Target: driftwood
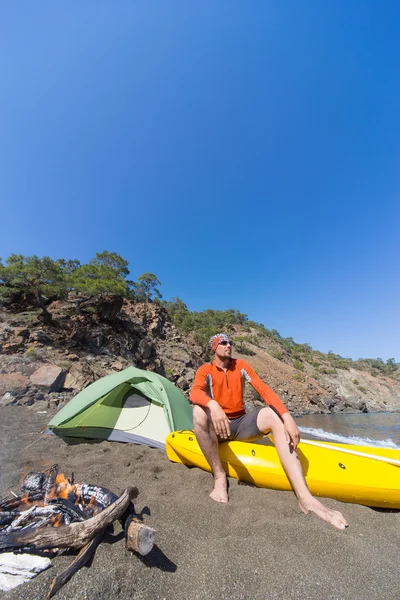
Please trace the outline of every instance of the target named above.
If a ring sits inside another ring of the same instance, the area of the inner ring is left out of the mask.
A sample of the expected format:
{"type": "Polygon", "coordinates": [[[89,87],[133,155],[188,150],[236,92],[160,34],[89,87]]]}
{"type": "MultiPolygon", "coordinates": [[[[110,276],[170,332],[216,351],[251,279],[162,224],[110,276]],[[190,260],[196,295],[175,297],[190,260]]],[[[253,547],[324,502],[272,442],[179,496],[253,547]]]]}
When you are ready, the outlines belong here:
{"type": "Polygon", "coordinates": [[[64,584],[68,582],[75,573],[84,565],[88,562],[93,555],[97,547],[102,540],[104,535],[104,530],[96,535],[91,541],[82,548],[77,556],[67,569],[57,576],[52,582],[48,593],[45,600],[48,600],[54,596],[61,588],[64,584]]]}
{"type": "Polygon", "coordinates": [[[129,487],[123,493],[116,501],[96,515],[88,520],[58,527],[28,530],[15,531],[0,535],[0,550],[13,549],[28,547],[33,547],[37,550],[51,548],[81,548],[90,542],[99,532],[103,530],[114,521],[120,518],[128,508],[130,503],[138,494],[137,488],[129,487]]]}

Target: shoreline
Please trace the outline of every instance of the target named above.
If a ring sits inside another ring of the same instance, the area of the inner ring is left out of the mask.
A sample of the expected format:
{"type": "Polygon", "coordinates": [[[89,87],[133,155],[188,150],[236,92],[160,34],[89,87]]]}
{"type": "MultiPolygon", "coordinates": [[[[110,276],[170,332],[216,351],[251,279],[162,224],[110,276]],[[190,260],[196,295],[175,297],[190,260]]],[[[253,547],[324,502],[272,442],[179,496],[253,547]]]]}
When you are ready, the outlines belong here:
{"type": "MultiPolygon", "coordinates": [[[[169,462],[164,451],[141,446],[110,442],[67,445],[56,436],[40,435],[56,411],[44,414],[25,407],[3,407],[0,428],[1,460],[0,467],[0,488],[2,498],[9,497],[11,489],[18,494],[22,477],[29,471],[44,469],[56,463],[66,475],[74,474],[76,480],[104,486],[119,495],[129,484],[138,487],[139,495],[134,504],[146,524],[157,529],[156,546],[148,556],[139,557],[125,550],[119,524],[98,548],[90,566],[83,568],[54,596],[61,600],[87,600],[115,598],[142,600],[259,600],[270,598],[305,600],[332,598],[343,600],[392,600],[400,596],[400,583],[397,576],[400,511],[387,511],[325,499],[327,506],[341,511],[349,522],[349,528],[343,533],[312,516],[301,514],[293,493],[254,488],[230,478],[230,503],[222,506],[208,498],[212,485],[212,476],[204,471],[169,462]]],[[[45,597],[52,579],[74,560],[71,555],[53,558],[52,567],[28,583],[0,596],[8,600],[37,600],[45,597]]]]}

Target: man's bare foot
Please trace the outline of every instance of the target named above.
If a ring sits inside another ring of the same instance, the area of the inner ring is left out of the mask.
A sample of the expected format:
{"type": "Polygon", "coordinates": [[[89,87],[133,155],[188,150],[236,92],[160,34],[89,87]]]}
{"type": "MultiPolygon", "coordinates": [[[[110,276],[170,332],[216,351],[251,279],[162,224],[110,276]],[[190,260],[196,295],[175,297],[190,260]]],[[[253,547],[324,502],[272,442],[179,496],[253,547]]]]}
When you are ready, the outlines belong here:
{"type": "Polygon", "coordinates": [[[214,477],[214,490],[210,493],[210,497],[214,500],[221,503],[228,503],[228,488],[226,475],[223,475],[214,477]]]}
{"type": "Polygon", "coordinates": [[[323,504],[314,498],[309,501],[299,501],[299,506],[302,511],[306,514],[313,512],[317,516],[323,520],[326,521],[338,529],[343,530],[349,525],[343,516],[339,511],[332,510],[323,505],[323,504]]]}

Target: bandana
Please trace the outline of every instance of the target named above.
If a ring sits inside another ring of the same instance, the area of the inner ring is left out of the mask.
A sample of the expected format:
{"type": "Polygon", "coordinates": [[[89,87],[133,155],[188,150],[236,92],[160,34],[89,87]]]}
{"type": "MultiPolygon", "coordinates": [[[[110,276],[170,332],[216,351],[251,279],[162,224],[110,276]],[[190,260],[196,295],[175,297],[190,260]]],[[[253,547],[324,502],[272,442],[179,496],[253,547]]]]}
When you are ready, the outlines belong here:
{"type": "Polygon", "coordinates": [[[218,333],[210,338],[209,342],[209,346],[214,353],[216,349],[219,344],[223,341],[231,342],[231,340],[228,335],[227,335],[223,333],[218,333]]]}

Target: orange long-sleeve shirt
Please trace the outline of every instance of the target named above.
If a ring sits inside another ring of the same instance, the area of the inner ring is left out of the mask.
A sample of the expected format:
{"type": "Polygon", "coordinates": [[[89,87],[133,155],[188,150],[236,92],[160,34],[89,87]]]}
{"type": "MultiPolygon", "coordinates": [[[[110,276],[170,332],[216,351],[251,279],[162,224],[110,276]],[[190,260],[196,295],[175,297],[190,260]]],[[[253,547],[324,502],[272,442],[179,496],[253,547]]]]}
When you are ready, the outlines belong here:
{"type": "Polygon", "coordinates": [[[281,415],[288,412],[279,398],[261,379],[246,361],[239,359],[231,359],[228,367],[225,372],[222,368],[216,366],[214,361],[203,365],[198,369],[190,395],[191,403],[206,407],[211,398],[216,400],[223,409],[228,418],[233,419],[245,414],[243,398],[245,381],[249,382],[268,405],[274,408],[281,415]]]}

